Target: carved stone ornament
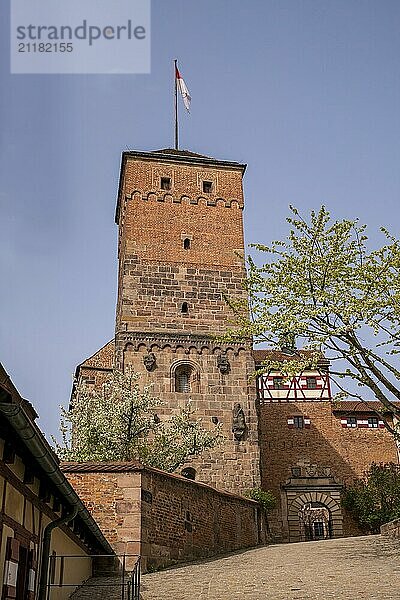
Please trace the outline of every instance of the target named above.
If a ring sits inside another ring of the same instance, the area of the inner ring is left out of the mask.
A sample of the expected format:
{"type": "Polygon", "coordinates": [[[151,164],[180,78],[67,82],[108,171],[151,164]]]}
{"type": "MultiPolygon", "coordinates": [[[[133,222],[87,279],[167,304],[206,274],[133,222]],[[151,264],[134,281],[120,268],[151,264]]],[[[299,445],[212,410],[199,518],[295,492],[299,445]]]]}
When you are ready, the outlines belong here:
{"type": "Polygon", "coordinates": [[[232,431],[234,435],[234,438],[238,441],[242,440],[246,430],[246,425],[244,412],[240,404],[241,403],[235,403],[233,409],[232,431]]]}
{"type": "Polygon", "coordinates": [[[148,354],[144,356],[143,361],[145,367],[148,371],[152,371],[155,368],[156,364],[156,358],[154,353],[153,352],[149,352],[148,354]]]}
{"type": "Polygon", "coordinates": [[[217,365],[219,369],[222,374],[225,374],[229,373],[230,369],[230,363],[225,353],[223,353],[218,355],[217,360],[217,365]]]}
{"type": "Polygon", "coordinates": [[[318,477],[319,473],[318,470],[318,466],[314,464],[310,464],[305,466],[305,473],[307,477],[318,477]]]}

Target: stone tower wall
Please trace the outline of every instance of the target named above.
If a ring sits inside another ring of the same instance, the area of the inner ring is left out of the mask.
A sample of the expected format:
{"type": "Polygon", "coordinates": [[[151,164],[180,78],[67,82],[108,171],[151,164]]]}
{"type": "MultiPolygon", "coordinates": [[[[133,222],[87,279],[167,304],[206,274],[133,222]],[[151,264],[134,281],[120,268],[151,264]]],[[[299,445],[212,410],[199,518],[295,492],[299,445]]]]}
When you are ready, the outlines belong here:
{"type": "Polygon", "coordinates": [[[122,196],[118,217],[120,229],[119,246],[119,288],[116,331],[128,330],[205,332],[216,334],[226,331],[228,319],[232,316],[222,294],[245,300],[246,296],[242,284],[245,273],[242,258],[244,251],[242,212],[243,200],[241,170],[228,170],[130,159],[126,162],[122,196]],[[161,175],[170,176],[172,188],[168,193],[159,188],[161,175]],[[213,182],[212,194],[201,194],[203,180],[213,182]],[[188,303],[188,314],[181,314],[182,302],[188,303]],[[182,243],[185,238],[190,239],[190,248],[185,250],[182,243]]]}
{"type": "Polygon", "coordinates": [[[248,382],[254,366],[250,345],[223,344],[215,338],[225,333],[231,324],[233,315],[223,295],[246,302],[246,295],[242,285],[245,274],[243,259],[244,248],[242,215],[243,201],[242,181],[243,165],[190,158],[181,153],[175,156],[130,153],[124,156],[117,212],[119,228],[119,285],[116,321],[116,365],[126,368],[129,363],[134,370],[143,374],[142,381],[153,385],[154,394],[164,402],[157,412],[161,417],[176,413],[191,399],[197,418],[201,417],[205,427],[213,427],[212,416],[221,423],[225,440],[222,446],[189,463],[197,472],[196,479],[233,492],[242,492],[259,484],[259,449],[254,384],[248,382]],[[193,371],[190,393],[178,392],[175,388],[175,368],[186,363],[193,371]],[[236,440],[231,432],[234,403],[240,404],[245,416],[246,430],[242,439],[236,440]],[[145,368],[143,359],[150,352],[154,354],[156,362],[150,372],[145,368]],[[222,373],[218,366],[218,357],[222,354],[230,362],[229,369],[222,373]],[[170,177],[171,189],[167,191],[161,189],[161,177],[170,177]],[[212,182],[212,193],[203,193],[203,181],[212,182]],[[183,239],[190,239],[190,249],[184,249],[183,239]],[[182,303],[187,303],[188,313],[182,312],[182,303]]]}

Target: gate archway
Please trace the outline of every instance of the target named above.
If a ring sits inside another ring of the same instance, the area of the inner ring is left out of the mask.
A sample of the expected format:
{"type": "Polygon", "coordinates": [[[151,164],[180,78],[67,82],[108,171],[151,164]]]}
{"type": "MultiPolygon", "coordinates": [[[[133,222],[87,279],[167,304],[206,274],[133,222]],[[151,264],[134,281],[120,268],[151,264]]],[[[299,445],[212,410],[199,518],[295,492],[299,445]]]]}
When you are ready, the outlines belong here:
{"type": "Polygon", "coordinates": [[[300,524],[299,529],[300,533],[300,537],[306,541],[310,541],[328,539],[332,536],[332,526],[330,510],[323,504],[319,502],[307,502],[299,512],[299,518],[300,524]]]}
{"type": "Polygon", "coordinates": [[[293,492],[288,494],[288,513],[287,514],[289,534],[289,542],[317,539],[325,539],[329,537],[341,537],[343,534],[343,518],[340,505],[340,494],[335,490],[332,495],[316,490],[306,492],[293,496],[293,492]],[[290,494],[293,498],[289,498],[290,494]]]}

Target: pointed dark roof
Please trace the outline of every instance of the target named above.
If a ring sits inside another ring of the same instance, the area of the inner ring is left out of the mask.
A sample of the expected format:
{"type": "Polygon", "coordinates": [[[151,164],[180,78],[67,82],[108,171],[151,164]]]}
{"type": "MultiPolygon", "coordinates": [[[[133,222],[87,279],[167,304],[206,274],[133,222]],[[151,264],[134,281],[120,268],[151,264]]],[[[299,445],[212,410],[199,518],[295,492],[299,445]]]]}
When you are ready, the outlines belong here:
{"type": "Polygon", "coordinates": [[[202,158],[212,159],[214,158],[207,155],[197,153],[186,150],[177,149],[171,148],[163,148],[165,149],[154,150],[153,153],[159,153],[164,154],[173,155],[202,158]]]}

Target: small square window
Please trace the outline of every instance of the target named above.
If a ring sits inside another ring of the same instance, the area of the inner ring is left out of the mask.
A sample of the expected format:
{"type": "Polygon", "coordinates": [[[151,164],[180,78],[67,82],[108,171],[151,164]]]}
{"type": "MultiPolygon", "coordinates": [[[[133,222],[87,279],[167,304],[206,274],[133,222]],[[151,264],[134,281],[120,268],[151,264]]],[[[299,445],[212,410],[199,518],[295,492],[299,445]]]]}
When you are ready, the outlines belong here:
{"type": "Polygon", "coordinates": [[[294,416],[293,418],[294,424],[294,428],[298,428],[300,429],[304,428],[304,420],[303,416],[294,416]]]}
{"type": "Polygon", "coordinates": [[[301,468],[297,466],[291,468],[292,476],[296,478],[302,477],[301,476],[301,468]]]}
{"type": "Polygon", "coordinates": [[[378,428],[379,424],[379,421],[377,417],[372,417],[368,418],[368,427],[373,428],[378,428]]]}
{"type": "Polygon", "coordinates": [[[161,189],[166,191],[171,190],[171,178],[169,177],[161,177],[161,181],[160,185],[161,189]]]}
{"type": "Polygon", "coordinates": [[[357,426],[357,421],[356,417],[348,417],[347,420],[347,427],[354,428],[358,427],[357,426]]]}
{"type": "Polygon", "coordinates": [[[203,193],[206,193],[211,194],[212,192],[212,182],[208,181],[203,181],[203,193]]]}
{"type": "Polygon", "coordinates": [[[316,377],[307,377],[306,380],[306,385],[307,389],[316,389],[317,387],[317,382],[316,377]]]}
{"type": "Polygon", "coordinates": [[[273,389],[277,390],[281,390],[284,389],[283,380],[283,378],[281,377],[273,377],[273,389]]]}

